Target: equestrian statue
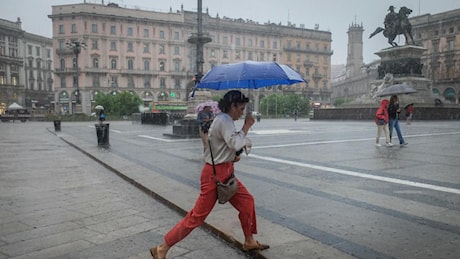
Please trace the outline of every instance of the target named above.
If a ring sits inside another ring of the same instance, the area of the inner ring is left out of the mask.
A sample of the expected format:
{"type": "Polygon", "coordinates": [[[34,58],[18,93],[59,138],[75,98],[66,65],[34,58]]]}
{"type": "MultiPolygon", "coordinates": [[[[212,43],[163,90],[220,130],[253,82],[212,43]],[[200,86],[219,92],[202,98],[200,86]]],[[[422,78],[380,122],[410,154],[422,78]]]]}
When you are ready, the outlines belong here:
{"type": "Polygon", "coordinates": [[[411,41],[411,44],[416,45],[412,35],[412,27],[409,21],[408,17],[412,12],[412,10],[404,6],[400,8],[399,12],[397,14],[394,10],[394,6],[390,6],[388,10],[390,12],[385,16],[384,24],[385,28],[378,27],[369,37],[370,38],[383,31],[383,35],[388,38],[388,42],[391,46],[395,47],[399,45],[393,40],[400,34],[404,34],[406,40],[406,44],[409,44],[409,37],[411,41]]]}

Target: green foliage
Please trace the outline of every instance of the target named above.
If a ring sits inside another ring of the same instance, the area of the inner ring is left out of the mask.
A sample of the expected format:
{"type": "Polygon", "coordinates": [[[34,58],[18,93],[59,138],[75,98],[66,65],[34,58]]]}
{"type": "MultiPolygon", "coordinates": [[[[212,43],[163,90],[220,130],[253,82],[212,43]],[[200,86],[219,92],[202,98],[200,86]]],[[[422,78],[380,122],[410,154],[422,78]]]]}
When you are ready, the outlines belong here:
{"type": "Polygon", "coordinates": [[[295,94],[290,94],[286,95],[282,94],[272,94],[268,96],[261,99],[260,104],[260,110],[259,112],[265,115],[272,116],[283,117],[288,115],[291,116],[293,115],[295,110],[298,110],[298,117],[307,116],[310,110],[310,103],[309,99],[304,98],[299,95],[295,94]]]}
{"type": "Polygon", "coordinates": [[[346,99],[344,98],[337,98],[336,100],[335,98],[333,105],[334,103],[334,106],[338,107],[344,104],[345,102],[346,104],[346,99]]]}
{"type": "Polygon", "coordinates": [[[139,112],[139,107],[143,102],[141,98],[134,93],[126,91],[114,95],[110,93],[109,94],[99,93],[96,98],[96,105],[100,105],[104,107],[104,111],[106,115],[115,116],[129,116],[133,113],[139,112]]]}

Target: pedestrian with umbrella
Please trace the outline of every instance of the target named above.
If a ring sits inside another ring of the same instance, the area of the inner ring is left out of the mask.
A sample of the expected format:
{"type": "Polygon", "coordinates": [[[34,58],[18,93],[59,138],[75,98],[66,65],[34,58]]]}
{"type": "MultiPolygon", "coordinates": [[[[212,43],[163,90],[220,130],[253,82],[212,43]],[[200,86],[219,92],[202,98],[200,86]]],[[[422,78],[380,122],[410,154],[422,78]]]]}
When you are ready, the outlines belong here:
{"type": "Polygon", "coordinates": [[[391,95],[390,101],[388,106],[389,124],[389,128],[390,142],[392,137],[393,127],[396,131],[398,136],[399,142],[401,146],[404,146],[408,144],[404,139],[400,128],[399,121],[399,117],[401,110],[400,106],[399,105],[399,100],[397,95],[393,95],[392,97],[391,95]]]}
{"type": "MultiPolygon", "coordinates": [[[[214,207],[218,198],[218,184],[225,183],[234,176],[234,164],[240,160],[240,155],[239,151],[251,143],[247,136],[249,130],[255,122],[255,120],[251,113],[247,113],[241,130],[237,130],[234,121],[238,120],[243,114],[249,99],[237,90],[231,90],[225,94],[223,98],[219,100],[219,108],[222,112],[216,116],[209,130],[209,144],[205,151],[205,164],[202,169],[200,178],[201,182],[201,190],[194,207],[187,213],[185,217],[172,228],[164,237],[163,243],[150,249],[151,254],[155,258],[165,258],[170,248],[183,239],[195,228],[199,226],[203,223],[214,207]]],[[[244,237],[243,251],[269,249],[268,245],[260,243],[254,239],[254,234],[257,234],[257,227],[254,198],[240,181],[236,177],[237,191],[228,201],[233,207],[239,211],[239,218],[244,237]]]]}

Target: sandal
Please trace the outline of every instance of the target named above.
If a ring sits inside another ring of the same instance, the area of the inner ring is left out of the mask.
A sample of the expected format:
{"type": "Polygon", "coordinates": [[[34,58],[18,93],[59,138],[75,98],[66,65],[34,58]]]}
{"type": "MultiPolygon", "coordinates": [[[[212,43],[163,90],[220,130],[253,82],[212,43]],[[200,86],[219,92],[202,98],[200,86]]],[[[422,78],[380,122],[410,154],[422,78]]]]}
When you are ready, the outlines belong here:
{"type": "Polygon", "coordinates": [[[159,259],[158,246],[151,248],[150,251],[151,254],[154,259],[159,259]]]}
{"type": "Polygon", "coordinates": [[[250,246],[246,244],[243,245],[243,251],[260,250],[264,250],[270,248],[270,246],[265,244],[262,244],[257,241],[255,242],[258,244],[250,246]]]}

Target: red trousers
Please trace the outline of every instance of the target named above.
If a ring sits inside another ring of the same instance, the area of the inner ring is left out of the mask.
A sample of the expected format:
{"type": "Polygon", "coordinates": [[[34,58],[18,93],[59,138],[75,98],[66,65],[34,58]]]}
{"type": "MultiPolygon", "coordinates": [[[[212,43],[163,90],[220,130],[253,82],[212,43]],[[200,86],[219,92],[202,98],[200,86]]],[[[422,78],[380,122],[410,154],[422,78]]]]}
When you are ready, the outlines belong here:
{"type": "MultiPolygon", "coordinates": [[[[216,203],[217,199],[217,189],[213,170],[213,166],[206,163],[201,172],[201,190],[199,196],[196,201],[194,206],[180,222],[179,222],[165,235],[164,239],[166,244],[171,247],[184,238],[195,228],[201,225],[212,210],[216,203]]],[[[228,202],[239,211],[239,218],[243,232],[245,236],[257,234],[256,217],[254,199],[253,197],[238,179],[238,191],[228,202]]],[[[224,163],[216,165],[217,178],[222,182],[225,181],[230,177],[234,170],[233,163],[224,163]]]]}

